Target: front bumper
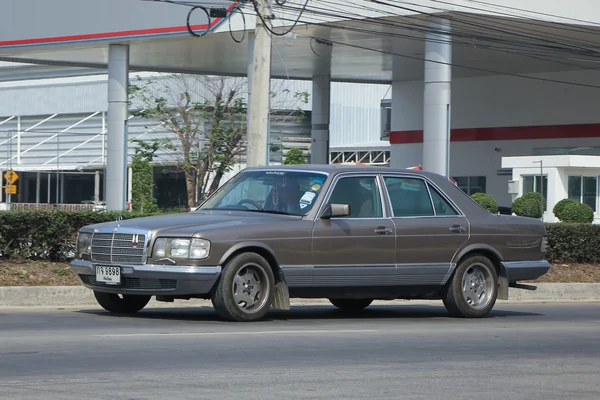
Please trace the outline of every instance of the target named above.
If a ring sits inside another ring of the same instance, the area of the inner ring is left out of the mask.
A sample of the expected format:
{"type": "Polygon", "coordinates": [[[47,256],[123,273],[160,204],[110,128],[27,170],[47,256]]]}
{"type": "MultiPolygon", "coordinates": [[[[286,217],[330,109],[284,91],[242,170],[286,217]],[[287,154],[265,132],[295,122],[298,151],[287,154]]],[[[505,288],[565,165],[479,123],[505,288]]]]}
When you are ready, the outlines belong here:
{"type": "Polygon", "coordinates": [[[537,261],[528,261],[506,262],[502,262],[508,282],[526,281],[535,280],[544,275],[550,270],[550,263],[545,260],[539,260],[537,261]]]}
{"type": "Polygon", "coordinates": [[[142,265],[118,265],[121,269],[121,285],[110,285],[96,282],[95,264],[89,261],[81,260],[73,260],[70,264],[70,268],[80,279],[84,286],[95,291],[120,294],[125,294],[179,296],[201,296],[209,293],[220,276],[221,266],[209,266],[157,265],[148,264],[142,265]]]}

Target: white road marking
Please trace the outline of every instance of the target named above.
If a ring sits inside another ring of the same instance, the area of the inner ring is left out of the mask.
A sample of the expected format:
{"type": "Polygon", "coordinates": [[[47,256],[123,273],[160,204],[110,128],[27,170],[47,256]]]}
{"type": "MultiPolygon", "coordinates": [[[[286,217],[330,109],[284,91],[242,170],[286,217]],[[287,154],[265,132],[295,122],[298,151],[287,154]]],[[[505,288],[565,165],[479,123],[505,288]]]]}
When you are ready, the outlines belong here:
{"type": "Polygon", "coordinates": [[[106,338],[115,337],[157,337],[180,336],[210,336],[233,335],[262,335],[285,334],[327,334],[350,333],[369,333],[378,332],[378,330],[366,329],[362,330],[300,330],[296,331],[292,330],[254,331],[248,331],[240,332],[236,331],[220,332],[191,332],[169,333],[141,333],[119,334],[108,334],[94,335],[94,337],[102,337],[106,338]]]}

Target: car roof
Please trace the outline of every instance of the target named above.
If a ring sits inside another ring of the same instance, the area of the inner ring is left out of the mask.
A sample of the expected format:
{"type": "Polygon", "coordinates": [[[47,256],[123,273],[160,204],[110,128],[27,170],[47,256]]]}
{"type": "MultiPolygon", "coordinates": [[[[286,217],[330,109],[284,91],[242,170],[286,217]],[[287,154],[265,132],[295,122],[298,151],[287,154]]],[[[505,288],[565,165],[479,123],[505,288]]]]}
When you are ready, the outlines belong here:
{"type": "Polygon", "coordinates": [[[381,174],[388,173],[402,173],[426,176],[436,180],[443,176],[438,174],[422,170],[408,169],[400,169],[388,167],[365,165],[335,164],[295,164],[293,165],[273,165],[247,168],[247,170],[263,170],[267,171],[272,170],[296,170],[318,172],[323,172],[331,174],[335,174],[349,172],[356,172],[361,173],[363,172],[381,174]]]}

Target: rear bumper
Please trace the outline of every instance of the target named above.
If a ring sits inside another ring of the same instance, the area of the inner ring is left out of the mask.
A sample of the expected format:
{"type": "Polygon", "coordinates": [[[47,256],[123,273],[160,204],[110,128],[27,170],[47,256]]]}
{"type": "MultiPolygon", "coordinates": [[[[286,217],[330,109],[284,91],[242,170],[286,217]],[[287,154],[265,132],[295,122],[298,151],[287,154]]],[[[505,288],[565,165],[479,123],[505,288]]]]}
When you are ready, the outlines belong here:
{"type": "Polygon", "coordinates": [[[221,266],[212,266],[154,265],[150,264],[142,265],[121,265],[121,285],[108,285],[96,282],[95,266],[92,262],[83,260],[75,260],[70,263],[70,268],[80,279],[84,286],[95,291],[120,294],[183,296],[205,295],[209,293],[220,276],[221,266]]]}
{"type": "Polygon", "coordinates": [[[528,261],[506,262],[502,262],[505,272],[507,280],[511,282],[534,280],[546,274],[550,268],[549,262],[545,260],[541,260],[537,261],[528,261]]]}

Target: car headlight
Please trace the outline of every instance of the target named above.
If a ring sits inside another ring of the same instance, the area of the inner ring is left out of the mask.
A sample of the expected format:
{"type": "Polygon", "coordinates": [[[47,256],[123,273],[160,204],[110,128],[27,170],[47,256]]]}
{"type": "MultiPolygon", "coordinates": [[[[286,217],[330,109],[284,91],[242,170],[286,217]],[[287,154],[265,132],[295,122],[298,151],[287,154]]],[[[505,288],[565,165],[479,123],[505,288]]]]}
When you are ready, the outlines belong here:
{"type": "Polygon", "coordinates": [[[165,257],[181,259],[204,259],[208,257],[210,252],[210,242],[204,239],[188,238],[158,238],[155,242],[153,250],[153,257],[158,258],[165,257]]]}
{"type": "Polygon", "coordinates": [[[80,255],[84,254],[89,255],[91,254],[92,240],[92,234],[90,233],[81,233],[81,231],[78,235],[77,240],[76,251],[78,255],[80,255]]]}

